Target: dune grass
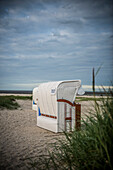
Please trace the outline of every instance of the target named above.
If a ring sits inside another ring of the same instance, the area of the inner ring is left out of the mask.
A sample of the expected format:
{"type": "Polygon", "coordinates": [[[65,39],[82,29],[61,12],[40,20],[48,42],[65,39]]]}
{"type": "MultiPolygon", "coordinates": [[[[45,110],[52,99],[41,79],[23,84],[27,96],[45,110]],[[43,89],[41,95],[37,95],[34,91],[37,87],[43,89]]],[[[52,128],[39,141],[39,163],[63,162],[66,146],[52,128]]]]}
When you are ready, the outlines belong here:
{"type": "Polygon", "coordinates": [[[12,110],[15,109],[19,108],[20,106],[17,102],[16,100],[30,100],[33,98],[30,96],[16,96],[10,95],[12,96],[0,96],[0,108],[2,109],[6,109],[4,108],[12,110]]]}
{"type": "Polygon", "coordinates": [[[64,140],[60,140],[55,143],[52,152],[49,152],[49,158],[47,162],[46,160],[46,166],[49,170],[52,167],[57,170],[69,170],[67,169],[72,170],[77,169],[75,170],[96,169],[106,169],[104,170],[110,169],[112,170],[113,168],[112,156],[113,150],[113,97],[110,101],[108,96],[107,100],[103,99],[101,100],[103,105],[99,106],[95,98],[95,111],[93,111],[88,117],[87,115],[87,120],[82,120],[82,124],[84,124],[84,128],[80,131],[76,131],[76,128],[72,133],[66,132],[64,132],[65,138],[64,140]]]}

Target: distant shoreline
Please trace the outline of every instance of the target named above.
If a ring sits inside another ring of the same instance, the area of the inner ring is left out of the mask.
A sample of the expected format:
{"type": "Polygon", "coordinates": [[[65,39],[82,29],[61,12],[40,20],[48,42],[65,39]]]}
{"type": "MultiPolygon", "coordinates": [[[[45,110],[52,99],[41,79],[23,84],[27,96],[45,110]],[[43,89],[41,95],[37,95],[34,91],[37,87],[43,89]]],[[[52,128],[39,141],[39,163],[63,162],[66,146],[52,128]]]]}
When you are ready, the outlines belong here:
{"type": "MultiPolygon", "coordinates": [[[[0,90],[0,94],[26,94],[29,95],[27,94],[31,95],[32,94],[32,90],[0,90]]],[[[98,96],[103,96],[107,94],[104,92],[97,92],[99,91],[95,92],[95,95],[98,96]]],[[[85,95],[92,96],[93,94],[93,92],[89,91],[85,91],[85,95]]],[[[77,96],[79,96],[78,94],[77,96]]]]}

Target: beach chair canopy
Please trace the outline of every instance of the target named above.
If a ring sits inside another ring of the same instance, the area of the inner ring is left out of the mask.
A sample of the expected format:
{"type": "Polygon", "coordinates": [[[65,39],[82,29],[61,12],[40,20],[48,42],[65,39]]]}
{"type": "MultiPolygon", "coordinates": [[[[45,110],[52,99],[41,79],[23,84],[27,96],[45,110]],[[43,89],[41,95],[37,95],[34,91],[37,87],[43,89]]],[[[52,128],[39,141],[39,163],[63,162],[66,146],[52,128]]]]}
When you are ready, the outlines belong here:
{"type": "Polygon", "coordinates": [[[73,103],[75,99],[76,95],[78,91],[81,86],[81,80],[72,80],[68,81],[60,81],[44,83],[40,84],[37,88],[34,88],[33,93],[33,101],[35,104],[36,102],[39,109],[40,107],[40,112],[46,114],[54,116],[57,116],[58,112],[58,104],[57,100],[60,99],[64,99],[69,101],[73,103]]]}

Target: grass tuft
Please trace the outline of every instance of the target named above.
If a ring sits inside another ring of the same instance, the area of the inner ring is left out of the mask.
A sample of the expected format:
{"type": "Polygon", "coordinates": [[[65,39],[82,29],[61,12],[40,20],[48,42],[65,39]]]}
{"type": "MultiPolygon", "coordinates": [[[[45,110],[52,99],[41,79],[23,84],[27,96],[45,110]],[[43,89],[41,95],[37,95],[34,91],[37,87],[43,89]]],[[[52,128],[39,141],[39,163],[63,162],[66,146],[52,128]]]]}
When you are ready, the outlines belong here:
{"type": "Polygon", "coordinates": [[[0,108],[2,109],[6,109],[4,108],[12,110],[15,109],[19,108],[20,106],[17,102],[16,100],[30,100],[33,98],[30,96],[15,96],[11,95],[13,96],[0,96],[0,108]]]}
{"type": "Polygon", "coordinates": [[[64,132],[65,138],[65,140],[62,140],[58,143],[60,144],[56,146],[55,145],[53,150],[50,154],[50,159],[48,167],[49,170],[51,166],[52,166],[59,170],[62,169],[69,169],[71,170],[76,169],[80,170],[89,169],[106,169],[104,170],[110,169],[112,170],[113,168],[112,156],[113,150],[113,97],[110,101],[108,97],[105,101],[105,99],[101,100],[102,104],[100,107],[95,99],[95,110],[92,114],[92,115],[87,116],[87,120],[83,120],[82,124],[83,123],[85,128],[80,131],[78,131],[74,130],[72,133],[64,132]]]}

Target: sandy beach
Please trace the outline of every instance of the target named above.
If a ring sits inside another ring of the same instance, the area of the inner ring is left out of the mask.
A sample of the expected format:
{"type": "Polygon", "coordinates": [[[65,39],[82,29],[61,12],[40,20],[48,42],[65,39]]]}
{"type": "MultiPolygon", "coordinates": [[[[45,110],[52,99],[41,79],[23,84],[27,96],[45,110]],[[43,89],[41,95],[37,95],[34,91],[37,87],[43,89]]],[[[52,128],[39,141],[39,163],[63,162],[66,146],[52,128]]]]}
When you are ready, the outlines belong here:
{"type": "MultiPolygon", "coordinates": [[[[0,169],[3,170],[8,169],[15,170],[23,169],[21,170],[27,169],[26,166],[27,162],[23,159],[31,157],[37,157],[37,160],[44,157],[42,156],[47,154],[48,147],[49,148],[50,148],[50,144],[55,142],[57,138],[62,137],[61,133],[56,134],[54,133],[38,127],[36,125],[36,112],[32,110],[32,102],[29,100],[17,100],[17,101],[21,107],[19,109],[15,110],[10,110],[4,109],[6,110],[0,110],[0,161],[0,169]]],[[[82,102],[82,117],[84,117],[84,113],[87,113],[88,111],[92,106],[92,102],[84,102],[86,101],[82,102]]]]}

